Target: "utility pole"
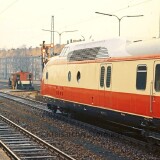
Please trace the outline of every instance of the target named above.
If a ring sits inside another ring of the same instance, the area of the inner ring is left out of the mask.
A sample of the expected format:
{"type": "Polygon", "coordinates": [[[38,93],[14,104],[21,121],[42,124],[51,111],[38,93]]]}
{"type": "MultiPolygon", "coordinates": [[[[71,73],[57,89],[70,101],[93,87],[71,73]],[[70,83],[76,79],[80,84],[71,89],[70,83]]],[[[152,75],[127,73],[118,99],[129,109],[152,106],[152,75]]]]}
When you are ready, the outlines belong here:
{"type": "MultiPolygon", "coordinates": [[[[51,42],[50,55],[51,57],[52,52],[54,55],[54,32],[51,32],[51,42]]],[[[51,31],[54,31],[54,16],[52,16],[51,19],[51,31]]]]}
{"type": "Polygon", "coordinates": [[[119,38],[120,36],[120,24],[122,23],[120,23],[123,18],[127,17],[131,18],[129,17],[140,17],[144,15],[138,15],[128,16],[130,15],[123,16],[120,18],[116,15],[112,14],[108,14],[99,12],[95,12],[95,13],[109,16],[113,16],[117,18],[119,22],[119,38]]]}
{"type": "Polygon", "coordinates": [[[160,12],[159,14],[159,39],[160,37],[160,12]]]}
{"type": "Polygon", "coordinates": [[[63,33],[70,32],[75,32],[79,30],[66,31],[60,32],[52,30],[41,29],[44,31],[48,31],[51,32],[52,35],[52,32],[56,32],[59,36],[59,43],[61,46],[61,36],[63,33]]]}

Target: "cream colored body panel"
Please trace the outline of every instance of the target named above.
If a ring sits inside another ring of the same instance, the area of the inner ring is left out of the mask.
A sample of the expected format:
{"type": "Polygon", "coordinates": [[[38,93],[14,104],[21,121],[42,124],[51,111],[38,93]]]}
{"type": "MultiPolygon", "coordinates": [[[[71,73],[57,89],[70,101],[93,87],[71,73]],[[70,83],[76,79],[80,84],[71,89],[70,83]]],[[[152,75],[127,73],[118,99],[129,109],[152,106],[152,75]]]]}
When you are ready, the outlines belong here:
{"type": "Polygon", "coordinates": [[[99,84],[99,76],[96,76],[99,71],[99,64],[93,63],[87,64],[89,63],[86,63],[82,64],[68,64],[56,65],[48,66],[47,68],[49,76],[48,81],[45,78],[45,73],[43,76],[44,82],[53,85],[62,86],[66,86],[80,88],[97,89],[99,84]],[[77,75],[78,71],[80,72],[81,76],[80,80],[78,82],[77,79],[77,75]],[[68,74],[69,70],[71,73],[71,81],[68,80],[68,74]]]}
{"type": "MultiPolygon", "coordinates": [[[[154,80],[154,64],[155,60],[160,62],[160,58],[159,60],[149,59],[151,60],[144,60],[118,61],[98,63],[97,64],[94,60],[94,63],[84,63],[86,62],[78,63],[68,63],[70,64],[65,63],[61,64],[49,65],[45,68],[43,76],[44,83],[47,84],[61,86],[72,87],[89,89],[98,90],[107,90],[109,89],[101,88],[100,85],[100,68],[102,64],[112,64],[112,68],[111,81],[112,88],[110,90],[114,92],[119,92],[136,94],[147,95],[153,94],[154,92],[154,82],[152,87],[151,85],[154,80]],[[147,78],[146,89],[144,90],[137,90],[136,87],[137,65],[146,65],[147,67],[147,78]],[[81,74],[81,77],[79,82],[77,82],[77,74],[78,70],[81,74]],[[71,81],[68,81],[68,74],[69,70],[71,73],[71,81]],[[46,80],[45,75],[46,75],[46,71],[48,71],[49,76],[48,80],[46,80]],[[151,94],[151,90],[153,90],[153,91],[151,94]]],[[[160,96],[160,93],[155,94],[160,96]]]]}
{"type": "Polygon", "coordinates": [[[138,60],[134,61],[127,61],[117,62],[113,63],[113,67],[112,82],[112,91],[117,92],[122,92],[127,93],[138,94],[149,95],[150,93],[150,85],[153,80],[153,60],[138,60]],[[146,89],[144,90],[137,90],[136,87],[137,68],[137,67],[139,65],[146,65],[147,67],[147,78],[146,89]]]}

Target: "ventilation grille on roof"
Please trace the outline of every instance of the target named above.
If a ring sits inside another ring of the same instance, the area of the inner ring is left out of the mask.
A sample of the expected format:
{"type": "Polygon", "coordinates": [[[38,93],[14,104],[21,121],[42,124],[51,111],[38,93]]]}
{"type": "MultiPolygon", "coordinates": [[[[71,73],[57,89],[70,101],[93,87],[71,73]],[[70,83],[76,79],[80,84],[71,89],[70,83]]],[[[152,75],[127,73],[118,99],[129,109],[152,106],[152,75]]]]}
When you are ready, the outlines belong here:
{"type": "Polygon", "coordinates": [[[108,50],[105,48],[97,47],[93,47],[95,48],[88,48],[76,50],[73,51],[68,53],[67,60],[70,61],[76,61],[91,60],[95,60],[96,58],[109,57],[108,54],[108,50]]]}

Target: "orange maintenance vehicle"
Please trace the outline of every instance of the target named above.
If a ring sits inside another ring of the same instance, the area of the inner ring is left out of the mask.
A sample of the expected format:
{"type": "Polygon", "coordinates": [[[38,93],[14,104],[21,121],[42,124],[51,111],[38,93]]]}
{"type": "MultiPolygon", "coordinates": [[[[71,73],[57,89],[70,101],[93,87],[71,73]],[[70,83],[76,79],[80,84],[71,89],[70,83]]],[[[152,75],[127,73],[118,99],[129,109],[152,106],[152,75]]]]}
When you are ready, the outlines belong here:
{"type": "Polygon", "coordinates": [[[9,81],[8,83],[11,88],[12,86],[12,89],[21,89],[28,90],[32,90],[34,89],[33,84],[33,74],[29,72],[25,72],[21,71],[20,72],[12,73],[10,79],[9,77],[9,81]]]}

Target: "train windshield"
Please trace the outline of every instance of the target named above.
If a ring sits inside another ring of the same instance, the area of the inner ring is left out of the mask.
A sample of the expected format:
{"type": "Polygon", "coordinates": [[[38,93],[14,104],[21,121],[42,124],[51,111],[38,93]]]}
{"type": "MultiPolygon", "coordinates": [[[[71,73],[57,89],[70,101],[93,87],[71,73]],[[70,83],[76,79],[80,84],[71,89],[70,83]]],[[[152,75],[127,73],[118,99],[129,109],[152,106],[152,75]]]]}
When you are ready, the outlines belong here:
{"type": "Polygon", "coordinates": [[[32,74],[28,74],[28,78],[29,80],[32,79],[32,74]]]}
{"type": "Polygon", "coordinates": [[[64,47],[60,55],[61,56],[67,56],[67,55],[69,51],[69,47],[64,47]]]}
{"type": "Polygon", "coordinates": [[[16,78],[18,80],[20,80],[20,75],[17,75],[16,78]]]}

